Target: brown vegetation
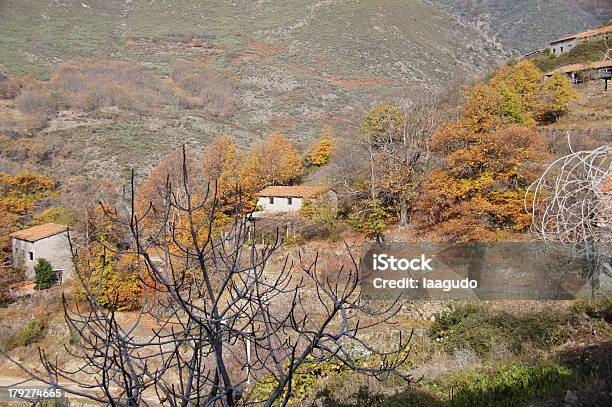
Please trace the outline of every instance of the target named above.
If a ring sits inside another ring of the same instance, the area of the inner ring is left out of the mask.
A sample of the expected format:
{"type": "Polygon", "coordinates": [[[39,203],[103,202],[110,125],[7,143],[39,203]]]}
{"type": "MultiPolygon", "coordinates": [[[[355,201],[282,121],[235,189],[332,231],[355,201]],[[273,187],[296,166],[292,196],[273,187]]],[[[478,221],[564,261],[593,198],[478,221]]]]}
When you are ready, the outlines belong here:
{"type": "Polygon", "coordinates": [[[0,99],[12,99],[18,96],[21,88],[19,82],[14,79],[3,78],[0,74],[0,99]]]}
{"type": "Polygon", "coordinates": [[[30,81],[24,84],[24,89],[15,101],[16,107],[31,119],[34,127],[43,127],[49,119],[62,110],[92,111],[112,107],[141,114],[149,113],[153,109],[171,106],[178,106],[189,109],[201,109],[206,113],[214,116],[229,117],[236,111],[237,104],[232,83],[219,72],[198,65],[185,62],[177,64],[172,71],[172,83],[166,83],[156,76],[149,74],[136,63],[99,58],[71,62],[60,65],[48,82],[30,81]]]}

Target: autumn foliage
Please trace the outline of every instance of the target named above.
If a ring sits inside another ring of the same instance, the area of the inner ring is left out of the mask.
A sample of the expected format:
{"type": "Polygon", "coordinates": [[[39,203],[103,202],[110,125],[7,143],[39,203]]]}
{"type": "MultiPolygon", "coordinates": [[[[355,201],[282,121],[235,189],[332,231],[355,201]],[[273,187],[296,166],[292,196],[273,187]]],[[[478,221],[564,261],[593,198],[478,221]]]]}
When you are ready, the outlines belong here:
{"type": "Polygon", "coordinates": [[[56,188],[56,182],[45,176],[27,172],[19,173],[13,176],[5,173],[0,173],[0,220],[0,234],[2,241],[0,244],[0,249],[8,247],[8,235],[12,232],[24,227],[32,218],[38,208],[39,203],[44,199],[54,195],[56,188]]]}
{"type": "Polygon", "coordinates": [[[298,179],[302,173],[302,161],[301,156],[296,147],[286,140],[282,134],[276,132],[271,134],[262,142],[255,144],[248,154],[240,172],[241,183],[245,191],[249,193],[254,193],[270,185],[286,185],[298,179]]]}
{"type": "Polygon", "coordinates": [[[522,232],[529,226],[531,220],[528,214],[524,211],[523,202],[527,187],[535,178],[539,169],[538,164],[542,159],[542,138],[533,127],[514,125],[503,126],[494,131],[477,134],[465,129],[457,128],[455,122],[441,130],[433,140],[434,152],[444,152],[448,154],[445,162],[441,167],[431,171],[424,186],[423,204],[427,211],[429,220],[445,236],[467,239],[479,239],[494,238],[499,231],[522,232]]]}
{"type": "Polygon", "coordinates": [[[319,167],[325,165],[330,161],[333,151],[335,145],[334,141],[330,135],[324,135],[314,144],[308,152],[306,158],[306,162],[308,166],[319,167]]]}
{"type": "Polygon", "coordinates": [[[468,240],[495,239],[512,233],[525,231],[531,222],[530,216],[525,212],[523,204],[527,188],[541,171],[540,165],[545,157],[542,137],[534,126],[536,122],[549,120],[565,110],[569,101],[577,96],[566,79],[557,77],[544,80],[540,71],[528,61],[521,61],[515,65],[502,67],[487,84],[479,84],[470,89],[466,96],[462,117],[443,126],[437,131],[431,143],[432,151],[442,159],[442,164],[430,172],[423,187],[422,207],[426,212],[428,221],[424,226],[432,228],[446,237],[468,240]]]}

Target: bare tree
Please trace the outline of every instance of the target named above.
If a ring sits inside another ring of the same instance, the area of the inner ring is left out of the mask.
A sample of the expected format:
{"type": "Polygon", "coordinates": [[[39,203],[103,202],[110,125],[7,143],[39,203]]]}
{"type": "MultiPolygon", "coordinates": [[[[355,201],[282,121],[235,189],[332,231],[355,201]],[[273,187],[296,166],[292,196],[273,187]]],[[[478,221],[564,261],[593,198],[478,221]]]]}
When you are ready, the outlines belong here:
{"type": "Polygon", "coordinates": [[[584,258],[594,266],[591,271],[595,273],[601,252],[601,248],[612,242],[612,147],[604,145],[592,150],[574,151],[568,134],[570,153],[557,159],[548,166],[542,175],[527,191],[526,208],[533,218],[532,230],[545,241],[549,242],[570,244],[574,249],[576,255],[584,258]]]}
{"type": "MultiPolygon", "coordinates": [[[[399,334],[395,347],[387,344],[383,350],[371,346],[367,334],[386,324],[390,324],[400,308],[398,302],[367,304],[360,297],[359,266],[351,254],[346,264],[336,270],[320,270],[319,254],[301,254],[295,263],[277,253],[282,243],[277,235],[273,243],[256,246],[253,240],[255,226],[239,207],[230,226],[219,225],[218,203],[214,186],[201,191],[191,185],[184,151],[180,185],[166,184],[168,200],[139,212],[135,209],[134,181],[126,218],[108,212],[114,223],[125,227],[130,247],[116,255],[136,254],[141,258],[148,275],[143,306],[134,323],[127,327],[119,322],[115,311],[99,306],[97,288],[83,278],[87,299],[86,310],[65,303],[66,321],[75,330],[81,344],[77,353],[82,363],[79,369],[64,369],[41,352],[42,370],[27,370],[30,375],[74,394],[116,406],[131,406],[162,402],[168,406],[211,405],[233,406],[245,402],[246,392],[258,383],[267,383],[272,389],[263,400],[247,400],[269,406],[276,402],[285,406],[294,395],[294,379],[305,366],[336,360],[352,370],[379,379],[395,375],[409,383],[413,378],[400,370],[408,356],[411,335],[399,334]],[[137,336],[137,327],[146,318],[155,325],[147,338],[137,336]],[[359,354],[366,354],[377,366],[359,364],[359,354]]],[[[80,270],[79,275],[86,277],[88,270],[80,270]]]]}

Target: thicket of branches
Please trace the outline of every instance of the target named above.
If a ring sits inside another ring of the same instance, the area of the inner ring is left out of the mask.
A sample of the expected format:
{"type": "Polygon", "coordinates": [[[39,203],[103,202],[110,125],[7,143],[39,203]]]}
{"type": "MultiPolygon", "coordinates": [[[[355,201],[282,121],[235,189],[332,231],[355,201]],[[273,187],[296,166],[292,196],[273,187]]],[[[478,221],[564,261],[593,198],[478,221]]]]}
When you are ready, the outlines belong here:
{"type": "Polygon", "coordinates": [[[278,238],[271,244],[256,245],[251,238],[255,227],[239,209],[230,225],[218,226],[219,200],[214,187],[200,188],[190,179],[188,161],[183,150],[179,174],[166,177],[163,189],[157,190],[162,198],[137,211],[133,182],[126,210],[122,212],[102,207],[116,233],[124,239],[121,250],[115,246],[103,247],[117,256],[138,256],[141,266],[141,280],[145,287],[142,307],[133,323],[122,323],[115,307],[103,306],[99,300],[101,286],[89,278],[93,272],[81,261],[77,273],[85,291],[83,303],[75,303],[64,298],[65,318],[78,346],[66,348],[80,364],[69,368],[48,357],[43,349],[39,350],[43,369],[31,370],[12,360],[36,379],[95,401],[116,406],[135,406],[162,403],[170,406],[260,404],[271,406],[274,402],[284,406],[294,395],[294,381],[300,370],[310,365],[334,360],[357,372],[379,379],[394,375],[409,383],[413,378],[400,370],[408,356],[410,335],[399,335],[395,345],[386,342],[384,350],[374,349],[366,334],[391,323],[400,306],[394,301],[382,307],[369,306],[360,299],[358,263],[351,256],[347,263],[333,270],[322,269],[318,255],[302,256],[295,262],[286,257],[279,260],[275,255],[282,242],[278,238]],[[248,389],[263,383],[271,390],[264,400],[248,399],[248,389]],[[146,322],[152,331],[143,336],[142,324],[146,322]],[[365,354],[369,364],[360,363],[365,354]]]}
{"type": "Polygon", "coordinates": [[[589,270],[595,286],[597,276],[600,271],[605,259],[609,259],[612,254],[609,247],[612,240],[612,147],[604,145],[592,150],[573,150],[569,133],[568,140],[570,153],[557,159],[547,166],[544,172],[530,187],[526,202],[526,209],[533,218],[532,231],[544,241],[554,244],[566,244],[573,248],[575,255],[584,259],[589,265],[589,270]]]}

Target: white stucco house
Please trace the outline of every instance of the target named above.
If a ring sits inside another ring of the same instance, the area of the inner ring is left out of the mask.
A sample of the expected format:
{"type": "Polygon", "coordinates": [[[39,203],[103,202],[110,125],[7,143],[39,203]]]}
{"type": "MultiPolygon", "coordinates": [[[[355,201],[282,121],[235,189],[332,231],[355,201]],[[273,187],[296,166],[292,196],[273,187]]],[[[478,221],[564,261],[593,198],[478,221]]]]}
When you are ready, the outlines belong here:
{"type": "Polygon", "coordinates": [[[53,223],[47,223],[16,232],[10,235],[12,246],[12,257],[14,267],[23,269],[26,273],[26,277],[32,279],[34,276],[34,268],[39,258],[45,258],[51,265],[55,275],[56,283],[60,284],[70,279],[74,270],[74,266],[68,238],[69,229],[67,226],[53,223]]]}
{"type": "Polygon", "coordinates": [[[307,199],[316,199],[320,197],[328,198],[333,206],[337,206],[337,200],[336,193],[328,188],[317,186],[294,185],[296,186],[270,186],[257,193],[257,212],[253,213],[253,217],[256,218],[287,214],[297,214],[307,199]]]}

